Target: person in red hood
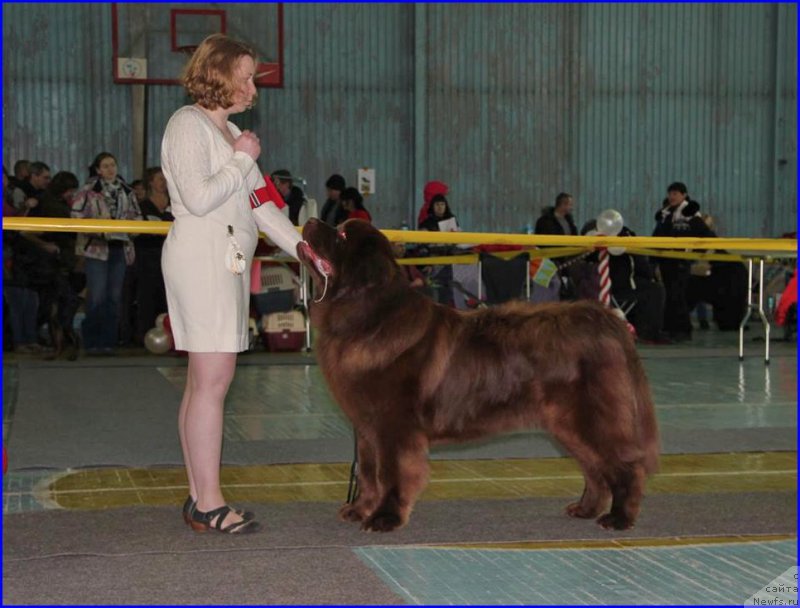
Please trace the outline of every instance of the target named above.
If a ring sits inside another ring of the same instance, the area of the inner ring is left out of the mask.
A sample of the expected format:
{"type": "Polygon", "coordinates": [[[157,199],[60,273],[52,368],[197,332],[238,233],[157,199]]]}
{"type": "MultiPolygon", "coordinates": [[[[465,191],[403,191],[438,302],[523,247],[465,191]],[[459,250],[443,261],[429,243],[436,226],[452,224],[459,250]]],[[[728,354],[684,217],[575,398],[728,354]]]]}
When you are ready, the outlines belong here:
{"type": "Polygon", "coordinates": [[[437,195],[445,196],[449,193],[449,189],[448,185],[440,181],[428,181],[423,190],[424,204],[419,213],[417,222],[418,226],[424,222],[427,219],[431,212],[430,208],[433,197],[437,195]]]}

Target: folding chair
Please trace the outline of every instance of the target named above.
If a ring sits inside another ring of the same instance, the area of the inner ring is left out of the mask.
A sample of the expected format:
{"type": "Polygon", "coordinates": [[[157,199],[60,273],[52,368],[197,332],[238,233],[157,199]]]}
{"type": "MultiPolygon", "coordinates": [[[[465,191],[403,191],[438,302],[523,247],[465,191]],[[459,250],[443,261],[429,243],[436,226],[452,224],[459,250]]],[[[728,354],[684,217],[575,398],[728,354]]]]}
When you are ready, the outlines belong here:
{"type": "MultiPolygon", "coordinates": [[[[486,304],[498,304],[515,299],[530,299],[530,283],[529,279],[530,263],[530,253],[522,253],[507,260],[482,251],[479,255],[479,266],[482,282],[486,289],[486,304]]],[[[478,297],[482,296],[480,287],[478,297]]]]}

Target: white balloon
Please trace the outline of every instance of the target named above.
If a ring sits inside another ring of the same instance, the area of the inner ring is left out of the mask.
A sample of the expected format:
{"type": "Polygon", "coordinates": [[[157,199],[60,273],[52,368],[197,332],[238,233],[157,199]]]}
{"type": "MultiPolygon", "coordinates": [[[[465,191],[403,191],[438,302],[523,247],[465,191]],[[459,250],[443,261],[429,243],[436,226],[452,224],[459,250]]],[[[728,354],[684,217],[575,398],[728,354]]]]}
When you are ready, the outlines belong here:
{"type": "Polygon", "coordinates": [[[594,229],[587,231],[585,234],[585,236],[595,236],[599,234],[597,230],[595,229],[594,229]]]}
{"type": "Polygon", "coordinates": [[[617,256],[620,255],[624,254],[626,250],[626,248],[622,247],[608,247],[607,249],[609,253],[609,254],[617,256]]]}
{"type": "Polygon", "coordinates": [[[163,354],[168,352],[173,346],[172,336],[165,332],[163,328],[154,327],[147,332],[144,339],[145,346],[151,353],[158,354],[163,354]]]}
{"type": "Polygon", "coordinates": [[[608,209],[601,212],[598,216],[596,221],[597,225],[597,229],[600,234],[607,236],[617,236],[622,230],[624,223],[623,216],[617,211],[612,209],[608,209]]]}
{"type": "Polygon", "coordinates": [[[164,327],[164,320],[167,315],[167,313],[161,313],[156,317],[155,322],[155,327],[161,329],[165,328],[164,327]]]}

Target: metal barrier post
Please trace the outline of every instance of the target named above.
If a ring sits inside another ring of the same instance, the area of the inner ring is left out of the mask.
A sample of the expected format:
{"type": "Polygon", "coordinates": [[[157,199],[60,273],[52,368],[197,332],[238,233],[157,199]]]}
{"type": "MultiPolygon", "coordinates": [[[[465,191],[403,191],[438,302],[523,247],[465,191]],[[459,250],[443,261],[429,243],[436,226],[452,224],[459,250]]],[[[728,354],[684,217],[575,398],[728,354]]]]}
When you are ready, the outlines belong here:
{"type": "Polygon", "coordinates": [[[751,315],[752,297],[752,259],[748,259],[748,278],[747,285],[748,283],[747,296],[747,311],[745,316],[742,320],[739,327],[739,361],[744,361],[743,349],[744,328],[748,321],[751,315]]]}
{"type": "Polygon", "coordinates": [[[769,347],[771,326],[763,308],[764,288],[764,259],[759,259],[758,304],[754,305],[752,295],[753,285],[753,263],[752,259],[748,259],[748,281],[747,304],[747,311],[745,316],[741,322],[739,328],[739,360],[744,361],[743,345],[744,339],[744,329],[752,314],[754,308],[757,311],[760,319],[764,326],[765,336],[765,365],[769,365],[769,347]]]}

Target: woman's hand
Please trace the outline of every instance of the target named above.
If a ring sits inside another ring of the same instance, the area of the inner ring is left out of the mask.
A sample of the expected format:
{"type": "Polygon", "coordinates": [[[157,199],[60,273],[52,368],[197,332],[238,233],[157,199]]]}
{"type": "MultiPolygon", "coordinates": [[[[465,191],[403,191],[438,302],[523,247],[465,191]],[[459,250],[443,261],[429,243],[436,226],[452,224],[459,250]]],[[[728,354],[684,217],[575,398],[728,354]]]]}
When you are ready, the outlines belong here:
{"type": "Polygon", "coordinates": [[[258,159],[261,150],[259,138],[255,134],[248,130],[244,130],[241,134],[235,141],[233,147],[235,152],[240,151],[244,152],[250,156],[254,160],[258,159]]]}

